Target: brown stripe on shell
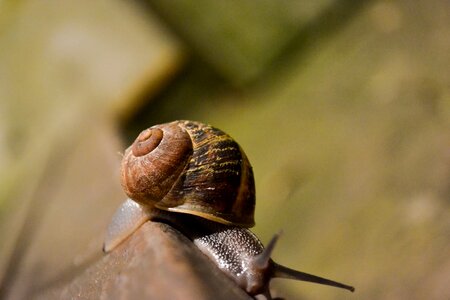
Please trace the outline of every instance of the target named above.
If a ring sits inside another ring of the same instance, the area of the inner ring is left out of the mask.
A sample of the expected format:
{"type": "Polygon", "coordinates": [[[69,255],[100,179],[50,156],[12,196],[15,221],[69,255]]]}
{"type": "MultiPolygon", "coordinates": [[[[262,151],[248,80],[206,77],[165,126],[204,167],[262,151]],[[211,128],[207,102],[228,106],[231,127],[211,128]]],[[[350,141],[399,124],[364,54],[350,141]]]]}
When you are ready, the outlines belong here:
{"type": "Polygon", "coordinates": [[[188,163],[173,187],[165,197],[154,206],[162,209],[197,215],[226,224],[233,224],[248,227],[254,226],[255,189],[252,170],[247,158],[237,143],[229,136],[218,129],[201,123],[190,121],[179,121],[175,122],[188,133],[192,141],[192,156],[188,163]]]}
{"type": "Polygon", "coordinates": [[[238,192],[237,196],[234,202],[232,209],[233,214],[248,215],[252,215],[253,217],[255,206],[255,200],[251,201],[250,197],[251,198],[255,199],[255,194],[254,177],[252,168],[245,154],[241,148],[241,153],[243,157],[241,167],[241,179],[240,188],[238,192]],[[254,205],[250,205],[251,202],[254,205]]]}

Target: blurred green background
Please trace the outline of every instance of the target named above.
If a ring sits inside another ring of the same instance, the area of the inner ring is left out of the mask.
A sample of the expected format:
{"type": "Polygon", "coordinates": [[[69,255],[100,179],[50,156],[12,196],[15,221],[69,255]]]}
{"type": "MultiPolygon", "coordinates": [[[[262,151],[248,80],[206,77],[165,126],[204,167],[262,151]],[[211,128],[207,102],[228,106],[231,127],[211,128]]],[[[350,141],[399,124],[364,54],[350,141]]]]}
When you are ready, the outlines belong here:
{"type": "Polygon", "coordinates": [[[124,197],[119,182],[120,154],[141,130],[152,125],[177,119],[192,119],[212,124],[233,136],[244,149],[254,168],[257,188],[256,233],[266,243],[279,228],[285,231],[273,258],[284,265],[352,284],[357,287],[356,294],[312,284],[275,280],[272,285],[277,294],[288,299],[450,299],[450,12],[450,3],[444,0],[362,1],[340,0],[301,1],[288,0],[176,1],[87,1],[23,0],[0,2],[0,235],[0,279],[9,299],[23,299],[38,295],[56,280],[61,284],[77,275],[101,249],[102,235],[114,210],[124,197]]]}

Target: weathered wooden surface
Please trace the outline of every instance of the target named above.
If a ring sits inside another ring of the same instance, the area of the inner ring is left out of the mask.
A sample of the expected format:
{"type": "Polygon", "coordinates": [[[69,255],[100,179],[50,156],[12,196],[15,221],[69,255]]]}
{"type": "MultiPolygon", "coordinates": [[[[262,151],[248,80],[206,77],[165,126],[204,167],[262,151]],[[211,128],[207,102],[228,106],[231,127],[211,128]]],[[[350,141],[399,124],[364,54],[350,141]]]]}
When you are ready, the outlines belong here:
{"type": "Polygon", "coordinates": [[[50,282],[43,286],[33,293],[35,299],[252,299],[235,284],[230,280],[205,256],[185,237],[168,225],[154,222],[147,222],[133,235],[109,254],[102,254],[97,261],[80,272],[78,276],[66,282],[50,282]]]}

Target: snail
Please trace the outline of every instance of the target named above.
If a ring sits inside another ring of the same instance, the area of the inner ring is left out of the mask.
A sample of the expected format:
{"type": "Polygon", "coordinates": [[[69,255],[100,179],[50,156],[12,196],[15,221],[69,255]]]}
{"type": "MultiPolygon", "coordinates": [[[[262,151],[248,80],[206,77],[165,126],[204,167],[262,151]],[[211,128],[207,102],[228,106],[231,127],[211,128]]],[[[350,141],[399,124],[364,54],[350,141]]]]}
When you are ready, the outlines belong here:
{"type": "Polygon", "coordinates": [[[269,283],[272,278],[278,277],[318,283],[355,291],[352,286],[291,269],[274,262],[270,257],[279,235],[275,235],[265,248],[260,241],[248,228],[254,226],[255,190],[253,171],[248,159],[239,145],[228,135],[222,131],[211,126],[193,121],[176,121],[151,127],[142,131],[130,147],[125,151],[121,166],[121,181],[123,189],[129,198],[119,207],[108,228],[103,250],[108,253],[129,236],[147,220],[167,222],[185,235],[228,276],[250,295],[255,296],[261,294],[270,300],[269,283]]]}

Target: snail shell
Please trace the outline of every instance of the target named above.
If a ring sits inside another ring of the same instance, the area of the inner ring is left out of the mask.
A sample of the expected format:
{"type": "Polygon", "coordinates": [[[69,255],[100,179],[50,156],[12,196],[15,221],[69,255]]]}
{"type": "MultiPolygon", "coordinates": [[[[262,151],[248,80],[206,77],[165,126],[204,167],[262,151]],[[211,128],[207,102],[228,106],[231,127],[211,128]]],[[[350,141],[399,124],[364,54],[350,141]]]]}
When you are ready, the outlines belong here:
{"type": "Polygon", "coordinates": [[[192,121],[176,121],[154,126],[143,131],[126,151],[122,163],[121,173],[122,185],[127,195],[138,203],[163,210],[194,215],[213,221],[229,225],[235,225],[248,228],[254,226],[255,188],[252,168],[245,154],[239,145],[228,135],[222,131],[211,126],[192,121]]]}

